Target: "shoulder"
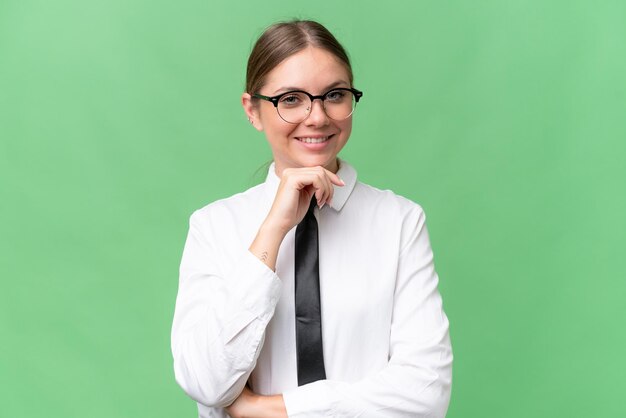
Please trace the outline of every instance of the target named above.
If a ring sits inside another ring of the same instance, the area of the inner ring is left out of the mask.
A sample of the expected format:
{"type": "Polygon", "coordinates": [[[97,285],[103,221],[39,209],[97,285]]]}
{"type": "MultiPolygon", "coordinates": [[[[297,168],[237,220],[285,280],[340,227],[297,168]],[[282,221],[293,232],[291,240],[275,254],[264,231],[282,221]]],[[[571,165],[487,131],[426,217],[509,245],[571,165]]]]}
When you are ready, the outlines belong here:
{"type": "Polygon", "coordinates": [[[415,202],[388,189],[381,189],[357,180],[357,173],[356,169],[344,160],[340,160],[340,168],[338,173],[342,179],[344,179],[348,185],[354,185],[347,198],[345,206],[349,207],[350,216],[358,216],[359,218],[380,219],[385,219],[390,222],[394,220],[402,219],[410,214],[417,216],[423,216],[423,210],[421,206],[415,202]],[[376,218],[371,218],[372,214],[376,218]]]}
{"type": "Polygon", "coordinates": [[[357,213],[353,206],[353,214],[360,217],[363,222],[367,222],[368,227],[377,231],[378,236],[391,233],[399,243],[401,249],[409,242],[425,230],[426,216],[422,206],[415,202],[390,190],[383,190],[357,181],[351,200],[356,207],[361,208],[357,213]]]}
{"type": "Polygon", "coordinates": [[[353,193],[354,203],[379,210],[383,210],[388,214],[395,214],[405,216],[411,215],[416,216],[423,216],[424,212],[423,208],[417,203],[388,189],[382,189],[360,182],[356,183],[353,193]]]}
{"type": "Polygon", "coordinates": [[[233,195],[229,197],[216,200],[196,210],[191,214],[190,223],[200,225],[228,223],[230,221],[235,222],[238,220],[252,215],[259,206],[263,199],[264,190],[263,183],[252,187],[245,191],[233,195]]]}

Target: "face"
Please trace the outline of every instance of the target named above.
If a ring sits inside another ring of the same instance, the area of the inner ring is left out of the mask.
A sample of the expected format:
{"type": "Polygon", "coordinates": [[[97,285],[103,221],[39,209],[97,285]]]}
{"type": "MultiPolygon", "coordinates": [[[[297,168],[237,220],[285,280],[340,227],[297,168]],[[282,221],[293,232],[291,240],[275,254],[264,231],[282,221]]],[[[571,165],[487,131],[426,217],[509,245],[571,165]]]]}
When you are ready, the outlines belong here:
{"type": "MultiPolygon", "coordinates": [[[[337,171],[337,155],[346,143],[350,135],[352,126],[352,116],[344,120],[336,121],[326,116],[321,100],[315,100],[311,111],[305,120],[297,124],[286,123],[279,115],[271,102],[262,100],[252,103],[249,93],[244,93],[242,100],[246,112],[256,129],[264,132],[272,150],[277,174],[280,175],[285,168],[321,166],[333,172],[337,171]]],[[[302,90],[314,95],[321,95],[335,87],[351,87],[348,72],[343,64],[331,53],[315,47],[310,47],[291,56],[282,62],[267,75],[265,84],[259,93],[266,96],[274,96],[292,90],[302,90]]]]}

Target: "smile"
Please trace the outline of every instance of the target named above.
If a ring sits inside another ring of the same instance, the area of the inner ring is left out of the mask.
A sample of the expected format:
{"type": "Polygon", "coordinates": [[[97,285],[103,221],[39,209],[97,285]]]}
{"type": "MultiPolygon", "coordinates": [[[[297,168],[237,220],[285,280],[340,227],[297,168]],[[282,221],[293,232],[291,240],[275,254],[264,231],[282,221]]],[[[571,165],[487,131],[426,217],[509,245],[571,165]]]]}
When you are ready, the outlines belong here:
{"type": "Polygon", "coordinates": [[[297,137],[296,139],[299,141],[310,144],[316,144],[325,142],[329,140],[333,135],[328,135],[330,136],[318,137],[297,137]]]}

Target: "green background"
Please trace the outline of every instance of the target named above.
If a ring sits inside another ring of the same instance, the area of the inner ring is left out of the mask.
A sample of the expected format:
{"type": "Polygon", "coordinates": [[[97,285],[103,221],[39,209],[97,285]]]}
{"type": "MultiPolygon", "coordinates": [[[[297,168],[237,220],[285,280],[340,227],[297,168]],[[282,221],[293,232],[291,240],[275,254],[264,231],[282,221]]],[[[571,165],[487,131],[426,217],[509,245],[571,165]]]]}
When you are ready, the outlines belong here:
{"type": "Polygon", "coordinates": [[[366,92],[354,118],[353,134],[342,156],[358,169],[361,180],[381,188],[389,188],[420,203],[426,211],[454,347],[454,385],[448,418],[625,417],[626,320],[626,4],[622,1],[290,1],[234,2],[139,0],[1,0],[0,11],[0,417],[195,417],[197,407],[175,384],[168,340],[177,286],[177,272],[191,211],[262,181],[264,164],[272,157],[263,136],[250,127],[240,106],[247,56],[256,37],[272,22],[295,17],[320,19],[345,45],[353,59],[356,87],[366,92]]]}

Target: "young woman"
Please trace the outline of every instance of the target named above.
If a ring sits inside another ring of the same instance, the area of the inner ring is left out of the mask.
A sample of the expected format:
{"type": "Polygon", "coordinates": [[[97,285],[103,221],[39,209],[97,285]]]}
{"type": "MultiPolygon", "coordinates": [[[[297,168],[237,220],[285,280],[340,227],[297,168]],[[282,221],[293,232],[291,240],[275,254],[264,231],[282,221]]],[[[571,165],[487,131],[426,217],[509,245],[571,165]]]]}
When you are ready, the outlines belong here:
{"type": "Polygon", "coordinates": [[[350,61],[342,46],[324,26],[312,21],[294,21],[272,25],[256,42],[248,61],[246,90],[241,99],[251,126],[264,132],[274,157],[265,182],[244,192],[206,206],[191,215],[189,233],[182,258],[179,288],[172,332],[172,347],[176,380],[189,396],[198,401],[199,417],[444,417],[450,397],[452,356],[447,319],[443,311],[424,214],[420,206],[389,191],[383,191],[357,181],[356,170],[337,156],[350,137],[353,113],[362,93],[354,87],[350,61]]]}

